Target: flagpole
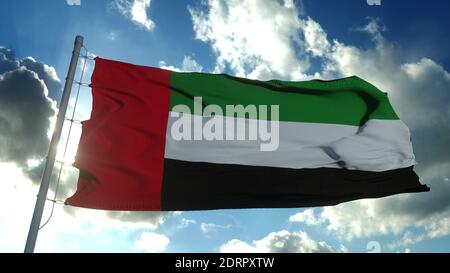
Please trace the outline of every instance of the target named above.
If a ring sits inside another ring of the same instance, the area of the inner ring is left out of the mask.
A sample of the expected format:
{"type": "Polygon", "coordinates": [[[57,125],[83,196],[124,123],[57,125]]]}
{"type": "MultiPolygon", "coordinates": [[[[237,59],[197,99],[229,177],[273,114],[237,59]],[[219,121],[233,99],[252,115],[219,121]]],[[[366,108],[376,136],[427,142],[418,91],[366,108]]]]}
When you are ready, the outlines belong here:
{"type": "Polygon", "coordinates": [[[54,130],[51,140],[44,171],[40,186],[28,235],[24,251],[26,253],[32,253],[34,250],[40,225],[49,187],[52,172],[55,161],[57,151],[57,147],[60,139],[64,123],[67,108],[76,70],[84,38],[81,36],[76,36],[70,64],[65,83],[54,130]]]}

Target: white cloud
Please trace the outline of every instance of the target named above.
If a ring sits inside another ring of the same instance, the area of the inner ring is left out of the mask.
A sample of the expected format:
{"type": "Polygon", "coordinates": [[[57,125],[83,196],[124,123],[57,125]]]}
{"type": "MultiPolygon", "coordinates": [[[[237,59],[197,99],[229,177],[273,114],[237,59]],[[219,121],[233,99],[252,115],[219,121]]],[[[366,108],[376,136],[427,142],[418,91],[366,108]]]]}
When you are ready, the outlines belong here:
{"type": "Polygon", "coordinates": [[[220,252],[227,253],[293,253],[340,252],[349,252],[342,244],[338,249],[333,247],[324,242],[317,242],[310,238],[307,233],[302,231],[298,232],[291,232],[284,230],[277,232],[273,232],[269,234],[261,240],[256,240],[251,243],[250,244],[236,239],[231,240],[220,247],[220,252]]]}
{"type": "MultiPolygon", "coordinates": [[[[129,239],[135,227],[132,222],[113,220],[103,211],[67,207],[57,204],[52,219],[44,228],[40,230],[36,246],[36,252],[78,252],[82,251],[93,252],[119,252],[135,250],[133,242],[129,239]],[[67,213],[67,209],[71,209],[72,213],[67,213]]],[[[32,182],[25,176],[21,168],[12,163],[0,163],[0,171],[4,179],[0,185],[0,198],[3,204],[0,208],[0,252],[22,252],[24,247],[27,234],[33,211],[37,190],[37,186],[32,186],[32,182]]],[[[43,213],[42,223],[48,218],[52,204],[48,202],[43,213]]],[[[140,225],[140,228],[149,228],[152,224],[140,225]]],[[[52,197],[54,193],[50,191],[48,196],[52,197]]]]}
{"type": "Polygon", "coordinates": [[[295,79],[303,78],[303,72],[307,70],[309,66],[307,59],[297,57],[296,48],[302,49],[300,34],[301,22],[298,17],[298,11],[291,0],[287,1],[253,0],[233,0],[229,1],[215,0],[208,0],[206,12],[200,8],[189,7],[197,39],[210,44],[217,57],[216,72],[222,72],[228,66],[239,76],[246,76],[251,78],[268,79],[275,77],[295,79]]]}
{"type": "Polygon", "coordinates": [[[371,17],[368,17],[369,21],[368,24],[363,27],[359,28],[356,28],[357,31],[366,32],[375,36],[375,37],[379,37],[379,35],[387,29],[385,25],[381,23],[379,19],[371,17]]]}
{"type": "Polygon", "coordinates": [[[0,171],[2,174],[2,180],[0,184],[0,198],[2,206],[0,208],[0,252],[23,252],[25,244],[26,237],[31,219],[34,202],[35,192],[33,191],[32,182],[24,177],[21,169],[13,163],[0,163],[0,171]]]}
{"type": "Polygon", "coordinates": [[[220,225],[212,223],[201,223],[200,226],[202,232],[206,234],[207,233],[217,232],[218,231],[222,229],[227,229],[231,228],[231,224],[225,225],[220,225]]]}
{"type": "Polygon", "coordinates": [[[27,56],[29,57],[26,57],[20,61],[22,65],[33,67],[39,67],[39,71],[35,71],[39,76],[43,78],[46,77],[51,80],[56,82],[60,82],[60,80],[58,76],[54,67],[49,66],[46,64],[40,64],[31,56],[27,56]],[[31,64],[33,65],[28,65],[31,64]]]}
{"type": "Polygon", "coordinates": [[[141,211],[106,211],[106,215],[108,218],[119,226],[124,226],[130,228],[137,228],[156,229],[160,225],[164,223],[167,213],[163,212],[141,211]]]}
{"type": "Polygon", "coordinates": [[[220,252],[225,253],[253,253],[262,252],[264,251],[259,251],[255,246],[251,246],[251,245],[245,242],[241,241],[237,239],[232,239],[220,247],[220,252]]]}
{"type": "Polygon", "coordinates": [[[184,229],[190,226],[190,225],[194,225],[198,223],[196,221],[192,219],[183,218],[180,221],[180,223],[177,227],[177,229],[184,229]]]}
{"type": "Polygon", "coordinates": [[[324,221],[318,217],[314,214],[314,209],[306,209],[304,211],[291,216],[290,215],[289,221],[292,222],[302,222],[308,225],[317,225],[322,223],[324,221]]]}
{"type": "Polygon", "coordinates": [[[112,6],[138,26],[148,31],[152,31],[155,26],[154,22],[149,18],[147,13],[150,6],[151,0],[114,0],[112,6]]]}
{"type": "Polygon", "coordinates": [[[151,253],[163,252],[166,248],[170,241],[169,238],[164,235],[155,233],[153,232],[143,232],[141,235],[139,240],[135,242],[135,247],[138,249],[151,253]]]}
{"type": "Polygon", "coordinates": [[[410,231],[406,231],[401,237],[393,242],[390,243],[386,246],[390,249],[394,249],[406,246],[410,246],[419,242],[423,241],[427,237],[423,234],[416,234],[410,231]]]}
{"type": "Polygon", "coordinates": [[[165,61],[161,61],[160,60],[159,65],[160,68],[169,70],[179,72],[181,71],[181,69],[174,66],[168,65],[167,64],[165,61]]]}
{"type": "Polygon", "coordinates": [[[181,70],[187,72],[201,72],[203,69],[203,67],[195,60],[191,57],[189,56],[185,56],[183,59],[182,66],[181,70]]]}
{"type": "Polygon", "coordinates": [[[306,20],[302,21],[302,25],[306,47],[306,50],[312,53],[313,56],[320,57],[329,51],[330,47],[330,44],[327,38],[327,34],[326,33],[319,24],[312,19],[308,17],[306,20]]]}
{"type": "Polygon", "coordinates": [[[166,69],[179,72],[202,72],[203,68],[193,57],[188,56],[184,56],[181,66],[181,68],[175,67],[176,66],[167,65],[165,61],[160,61],[159,64],[160,68],[166,69]]]}
{"type": "Polygon", "coordinates": [[[66,3],[71,6],[76,5],[81,5],[81,0],[66,0],[66,3]]]}

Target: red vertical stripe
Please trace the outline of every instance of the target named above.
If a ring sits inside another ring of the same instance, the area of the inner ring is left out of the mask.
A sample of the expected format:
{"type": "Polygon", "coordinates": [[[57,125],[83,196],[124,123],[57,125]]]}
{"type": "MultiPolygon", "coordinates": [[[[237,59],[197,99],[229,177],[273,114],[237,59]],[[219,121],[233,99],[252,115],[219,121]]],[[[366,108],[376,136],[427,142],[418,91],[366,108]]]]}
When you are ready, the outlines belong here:
{"type": "Polygon", "coordinates": [[[167,121],[169,109],[170,83],[170,71],[155,68],[139,66],[97,58],[94,72],[92,78],[93,106],[90,120],[83,123],[83,131],[78,149],[75,166],[81,170],[76,193],[65,202],[70,205],[100,209],[117,210],[161,210],[161,191],[164,161],[164,152],[167,121]]]}

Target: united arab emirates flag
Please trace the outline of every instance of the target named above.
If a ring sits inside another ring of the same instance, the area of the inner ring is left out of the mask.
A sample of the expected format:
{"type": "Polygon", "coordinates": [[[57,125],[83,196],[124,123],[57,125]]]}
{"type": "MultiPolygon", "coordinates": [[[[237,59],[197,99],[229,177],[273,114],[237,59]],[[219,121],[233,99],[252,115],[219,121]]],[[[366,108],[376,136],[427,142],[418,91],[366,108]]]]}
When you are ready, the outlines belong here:
{"type": "Polygon", "coordinates": [[[388,99],[388,95],[360,78],[352,77],[329,81],[314,80],[297,82],[279,81],[256,81],[222,74],[184,73],[97,58],[92,78],[93,107],[90,120],[84,122],[75,164],[80,171],[77,192],[65,202],[73,206],[112,210],[193,210],[235,208],[299,207],[333,205],[356,199],[382,197],[396,194],[428,191],[429,187],[421,184],[413,169],[415,162],[409,130],[396,114],[388,99]]]}

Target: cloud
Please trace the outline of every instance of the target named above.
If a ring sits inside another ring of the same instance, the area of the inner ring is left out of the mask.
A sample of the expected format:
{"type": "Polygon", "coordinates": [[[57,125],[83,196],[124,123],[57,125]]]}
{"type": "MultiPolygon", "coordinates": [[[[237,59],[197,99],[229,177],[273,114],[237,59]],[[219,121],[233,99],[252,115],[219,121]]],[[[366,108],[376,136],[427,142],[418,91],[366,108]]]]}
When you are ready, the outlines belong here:
{"type": "Polygon", "coordinates": [[[200,225],[201,231],[205,234],[210,233],[217,232],[222,229],[227,229],[231,228],[231,224],[226,225],[222,225],[211,223],[201,223],[200,225]]]}
{"type": "MultiPolygon", "coordinates": [[[[139,251],[134,246],[134,241],[129,239],[137,232],[134,224],[110,218],[103,210],[75,209],[74,213],[67,213],[66,209],[71,207],[63,206],[58,204],[55,208],[51,221],[40,231],[36,247],[36,252],[110,252],[139,251]]],[[[2,183],[0,183],[0,198],[3,204],[9,204],[0,208],[0,252],[22,252],[24,247],[36,197],[37,189],[15,163],[0,163],[0,173],[2,173],[2,183]]],[[[45,208],[42,222],[48,218],[51,206],[49,201],[45,208]]]]}
{"type": "Polygon", "coordinates": [[[198,223],[196,221],[192,219],[183,218],[180,221],[180,223],[177,227],[177,229],[184,229],[190,226],[190,225],[194,225],[198,223]]]}
{"type": "Polygon", "coordinates": [[[316,57],[321,57],[330,50],[330,42],[328,41],[326,32],[322,28],[319,24],[309,17],[307,19],[302,21],[301,27],[303,30],[304,37],[304,41],[306,45],[306,50],[316,57]]]}
{"type": "Polygon", "coordinates": [[[307,209],[302,212],[290,216],[289,221],[290,222],[300,222],[304,223],[308,225],[317,225],[322,223],[324,221],[316,216],[314,213],[314,209],[307,209]]]}
{"type": "Polygon", "coordinates": [[[205,6],[188,8],[192,18],[193,26],[197,39],[210,44],[214,52],[217,56],[217,60],[215,72],[222,72],[228,67],[239,76],[246,76],[251,78],[268,79],[275,77],[294,79],[303,78],[303,72],[309,68],[309,61],[296,53],[304,48],[301,39],[300,31],[301,22],[298,17],[298,12],[292,0],[279,1],[261,0],[257,3],[253,0],[233,0],[229,1],[215,0],[208,0],[205,6]]]}
{"type": "Polygon", "coordinates": [[[48,93],[47,95],[58,103],[61,97],[62,93],[62,87],[61,82],[54,68],[45,64],[38,62],[32,57],[27,57],[20,60],[15,57],[14,51],[4,47],[0,46],[0,74],[1,74],[19,69],[20,67],[24,67],[28,70],[36,73],[38,78],[44,82],[48,93]]]}
{"type": "Polygon", "coordinates": [[[277,232],[273,232],[269,234],[261,240],[256,240],[249,244],[245,242],[235,239],[229,241],[220,247],[220,252],[227,253],[302,253],[318,253],[341,252],[349,252],[342,244],[338,249],[333,247],[324,242],[317,242],[310,238],[307,233],[302,231],[298,232],[291,232],[284,230],[277,232]]]}
{"type": "Polygon", "coordinates": [[[192,57],[188,56],[183,57],[182,66],[181,70],[187,72],[200,72],[204,69],[203,68],[196,60],[195,61],[192,57]]]}
{"type": "Polygon", "coordinates": [[[378,38],[379,36],[381,39],[381,33],[386,31],[387,29],[387,27],[382,23],[380,19],[373,17],[367,17],[367,18],[369,21],[366,25],[362,27],[356,28],[357,31],[365,32],[373,35],[378,38]]]}
{"type": "Polygon", "coordinates": [[[241,241],[237,239],[232,239],[220,247],[220,252],[223,253],[251,253],[264,252],[262,251],[258,251],[258,250],[255,246],[251,246],[251,245],[245,242],[241,241]]]}
{"type": "Polygon", "coordinates": [[[39,181],[43,168],[43,159],[47,153],[49,142],[50,129],[57,110],[55,100],[59,102],[61,95],[61,83],[54,68],[45,64],[40,63],[30,56],[20,60],[15,57],[14,51],[4,47],[0,46],[0,162],[12,162],[20,166],[35,183],[39,181]]]}
{"type": "Polygon", "coordinates": [[[166,248],[170,241],[169,238],[164,235],[155,233],[153,232],[143,232],[141,235],[139,240],[135,242],[135,247],[146,252],[152,253],[163,252],[166,248]]]}
{"type": "MultiPolygon", "coordinates": [[[[40,182],[50,141],[51,128],[57,111],[56,103],[50,96],[57,99],[60,95],[61,89],[60,81],[54,68],[41,63],[30,57],[19,60],[15,58],[14,51],[0,46],[0,163],[11,164],[21,169],[20,179],[16,180],[26,185],[30,181],[36,184],[40,182]]],[[[63,171],[61,181],[60,194],[65,196],[75,187],[75,179],[78,174],[76,170],[67,168],[63,171]]],[[[55,163],[55,171],[53,172],[51,188],[54,189],[57,171],[61,167],[55,163]]]]}
{"type": "Polygon", "coordinates": [[[5,47],[0,46],[0,74],[17,69],[20,65],[20,61],[16,60],[14,51],[5,47]]]}
{"type": "Polygon", "coordinates": [[[0,74],[0,161],[5,162],[13,162],[25,168],[29,159],[41,159],[46,155],[48,147],[49,141],[47,134],[50,124],[50,119],[55,115],[56,109],[54,102],[46,96],[48,92],[45,82],[41,79],[37,73],[24,66],[20,66],[14,70],[0,74]]]}
{"type": "Polygon", "coordinates": [[[176,67],[167,65],[165,61],[161,61],[159,62],[159,66],[164,69],[166,69],[179,72],[202,72],[203,68],[196,60],[189,56],[184,56],[181,66],[181,68],[176,67]]]}
{"type": "Polygon", "coordinates": [[[0,208],[0,232],[0,252],[23,252],[23,248],[25,244],[26,237],[32,214],[32,207],[34,203],[35,192],[33,192],[31,181],[24,177],[21,169],[16,164],[0,162],[0,171],[2,175],[2,180],[0,184],[0,197],[2,205],[0,208]]]}
{"type": "Polygon", "coordinates": [[[77,6],[81,5],[81,0],[66,0],[66,3],[71,6],[75,5],[79,5],[77,6]]]}
{"type": "Polygon", "coordinates": [[[114,0],[111,5],[116,9],[123,15],[130,19],[134,23],[138,26],[148,31],[153,31],[155,25],[153,21],[149,18],[147,12],[150,6],[151,0],[114,0]]]}
{"type": "Polygon", "coordinates": [[[132,227],[139,228],[143,228],[156,229],[159,225],[163,223],[167,214],[168,213],[162,212],[157,212],[135,211],[107,211],[106,214],[111,219],[117,220],[121,222],[128,223],[127,226],[132,227]]]}

